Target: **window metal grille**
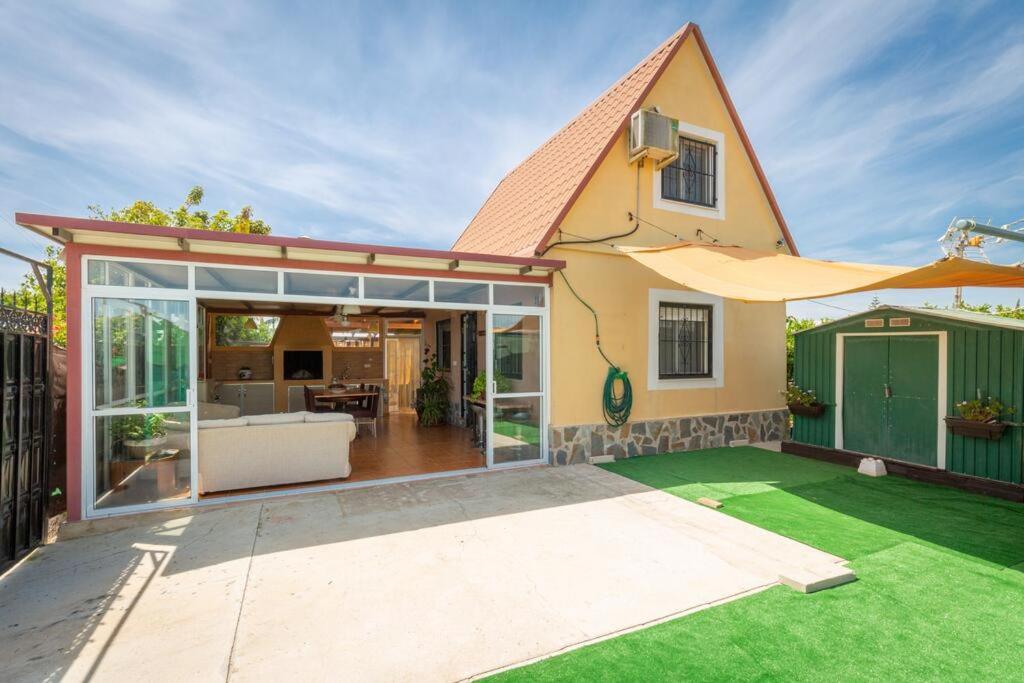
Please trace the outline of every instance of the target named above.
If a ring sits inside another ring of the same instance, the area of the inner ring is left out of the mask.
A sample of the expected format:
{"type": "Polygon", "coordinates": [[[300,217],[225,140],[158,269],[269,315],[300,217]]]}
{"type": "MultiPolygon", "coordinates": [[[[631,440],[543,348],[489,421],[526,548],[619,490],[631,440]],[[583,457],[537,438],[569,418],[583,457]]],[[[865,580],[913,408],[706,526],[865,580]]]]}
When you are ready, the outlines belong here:
{"type": "Polygon", "coordinates": [[[662,197],[666,199],[685,202],[702,206],[714,208],[717,204],[717,147],[712,143],[681,137],[679,144],[679,157],[662,170],[662,197]]]}
{"type": "Polygon", "coordinates": [[[684,378],[706,378],[712,376],[712,305],[703,305],[661,302],[659,306],[659,379],[684,378]]]}

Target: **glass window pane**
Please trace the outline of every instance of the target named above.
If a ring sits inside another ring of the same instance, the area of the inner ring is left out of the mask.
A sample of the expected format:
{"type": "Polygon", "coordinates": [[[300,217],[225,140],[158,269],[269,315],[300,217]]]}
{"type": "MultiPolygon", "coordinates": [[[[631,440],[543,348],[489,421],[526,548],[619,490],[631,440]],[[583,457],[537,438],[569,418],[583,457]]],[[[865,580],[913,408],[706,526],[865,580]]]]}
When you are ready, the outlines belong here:
{"type": "Polygon", "coordinates": [[[195,271],[196,288],[202,290],[265,293],[277,293],[277,271],[270,271],[204,267],[198,266],[195,271]]]}
{"type": "Polygon", "coordinates": [[[189,334],[188,301],[99,298],[93,300],[94,377],[95,409],[122,407],[184,406],[190,381],[189,364],[189,334]]]}
{"type": "Polygon", "coordinates": [[[95,437],[95,508],[102,509],[188,498],[191,490],[190,437],[190,417],[188,413],[152,413],[96,417],[94,421],[95,437]]]}
{"type": "Polygon", "coordinates": [[[711,377],[711,341],[712,307],[707,305],[685,304],[661,302],[659,308],[659,378],[702,377],[711,377]]]}
{"type": "Polygon", "coordinates": [[[533,392],[541,392],[541,376],[540,315],[494,314],[493,363],[498,394],[533,392]]]}
{"type": "Polygon", "coordinates": [[[153,287],[179,289],[187,289],[188,283],[187,266],[139,262],[117,262],[105,260],[88,260],[88,282],[92,285],[127,286],[132,287],[153,287]]]}
{"type": "MultiPolygon", "coordinates": [[[[335,347],[344,348],[379,348],[381,343],[381,318],[375,317],[366,317],[346,315],[342,317],[330,317],[323,319],[335,347]]],[[[350,368],[351,372],[358,372],[358,368],[350,368]]]]}
{"type": "Polygon", "coordinates": [[[443,281],[435,281],[434,288],[434,300],[438,302],[487,304],[489,300],[488,284],[484,283],[470,283],[443,281]]]}
{"type": "Polygon", "coordinates": [[[358,297],[358,276],[315,274],[285,272],[284,277],[284,290],[285,294],[333,297],[358,297]]]}
{"type": "Polygon", "coordinates": [[[512,285],[494,284],[494,305],[526,306],[543,307],[545,303],[545,287],[529,285],[512,285]]]}
{"type": "Polygon", "coordinates": [[[280,321],[280,317],[270,316],[226,315],[217,315],[215,319],[215,346],[222,347],[234,347],[263,348],[270,346],[280,321]]]}
{"type": "Polygon", "coordinates": [[[494,426],[492,435],[494,460],[495,464],[537,459],[541,458],[541,397],[494,398],[494,426]]]}
{"type": "Polygon", "coordinates": [[[364,281],[364,296],[368,299],[384,299],[408,301],[428,301],[428,282],[424,280],[418,280],[366,277],[364,281]]]}

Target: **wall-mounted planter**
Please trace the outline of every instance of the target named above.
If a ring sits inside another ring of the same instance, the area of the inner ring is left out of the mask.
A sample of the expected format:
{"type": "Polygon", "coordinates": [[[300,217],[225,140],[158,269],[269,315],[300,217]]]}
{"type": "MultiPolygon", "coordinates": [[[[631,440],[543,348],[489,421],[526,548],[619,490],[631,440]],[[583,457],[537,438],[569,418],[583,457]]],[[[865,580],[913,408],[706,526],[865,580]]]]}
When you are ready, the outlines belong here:
{"type": "Polygon", "coordinates": [[[1000,439],[1008,425],[1007,423],[998,421],[990,422],[980,422],[952,416],[948,416],[944,418],[948,428],[954,435],[958,435],[975,438],[981,438],[994,441],[1000,439]]]}
{"type": "Polygon", "coordinates": [[[797,404],[789,404],[787,406],[791,413],[807,417],[819,417],[825,412],[825,405],[821,403],[816,402],[809,405],[797,404]]]}

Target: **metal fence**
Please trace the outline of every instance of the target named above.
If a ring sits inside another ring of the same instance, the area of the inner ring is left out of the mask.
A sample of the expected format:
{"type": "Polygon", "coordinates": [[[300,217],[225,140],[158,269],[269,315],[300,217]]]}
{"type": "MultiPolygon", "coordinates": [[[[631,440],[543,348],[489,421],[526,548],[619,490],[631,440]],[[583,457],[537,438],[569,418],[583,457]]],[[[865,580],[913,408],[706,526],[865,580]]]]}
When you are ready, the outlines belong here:
{"type": "Polygon", "coordinates": [[[42,291],[38,296],[0,291],[0,572],[21,558],[44,540],[47,527],[48,474],[52,444],[51,368],[52,273],[48,265],[0,248],[0,254],[29,263],[42,291]]]}

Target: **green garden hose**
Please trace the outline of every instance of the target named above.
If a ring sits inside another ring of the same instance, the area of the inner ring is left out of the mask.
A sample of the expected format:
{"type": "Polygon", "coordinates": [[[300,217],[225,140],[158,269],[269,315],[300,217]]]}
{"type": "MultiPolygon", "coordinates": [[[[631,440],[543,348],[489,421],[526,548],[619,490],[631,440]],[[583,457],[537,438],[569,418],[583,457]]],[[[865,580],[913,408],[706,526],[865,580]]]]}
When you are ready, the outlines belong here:
{"type": "Polygon", "coordinates": [[[630,415],[633,398],[631,385],[627,372],[623,371],[610,360],[601,347],[597,312],[587,302],[582,299],[569,282],[563,271],[559,270],[559,273],[572,295],[590,311],[594,319],[595,329],[595,343],[599,352],[609,366],[603,389],[602,404],[603,413],[606,423],[615,428],[626,424],[630,415]],[[617,382],[621,387],[621,391],[617,391],[617,382]]]}

